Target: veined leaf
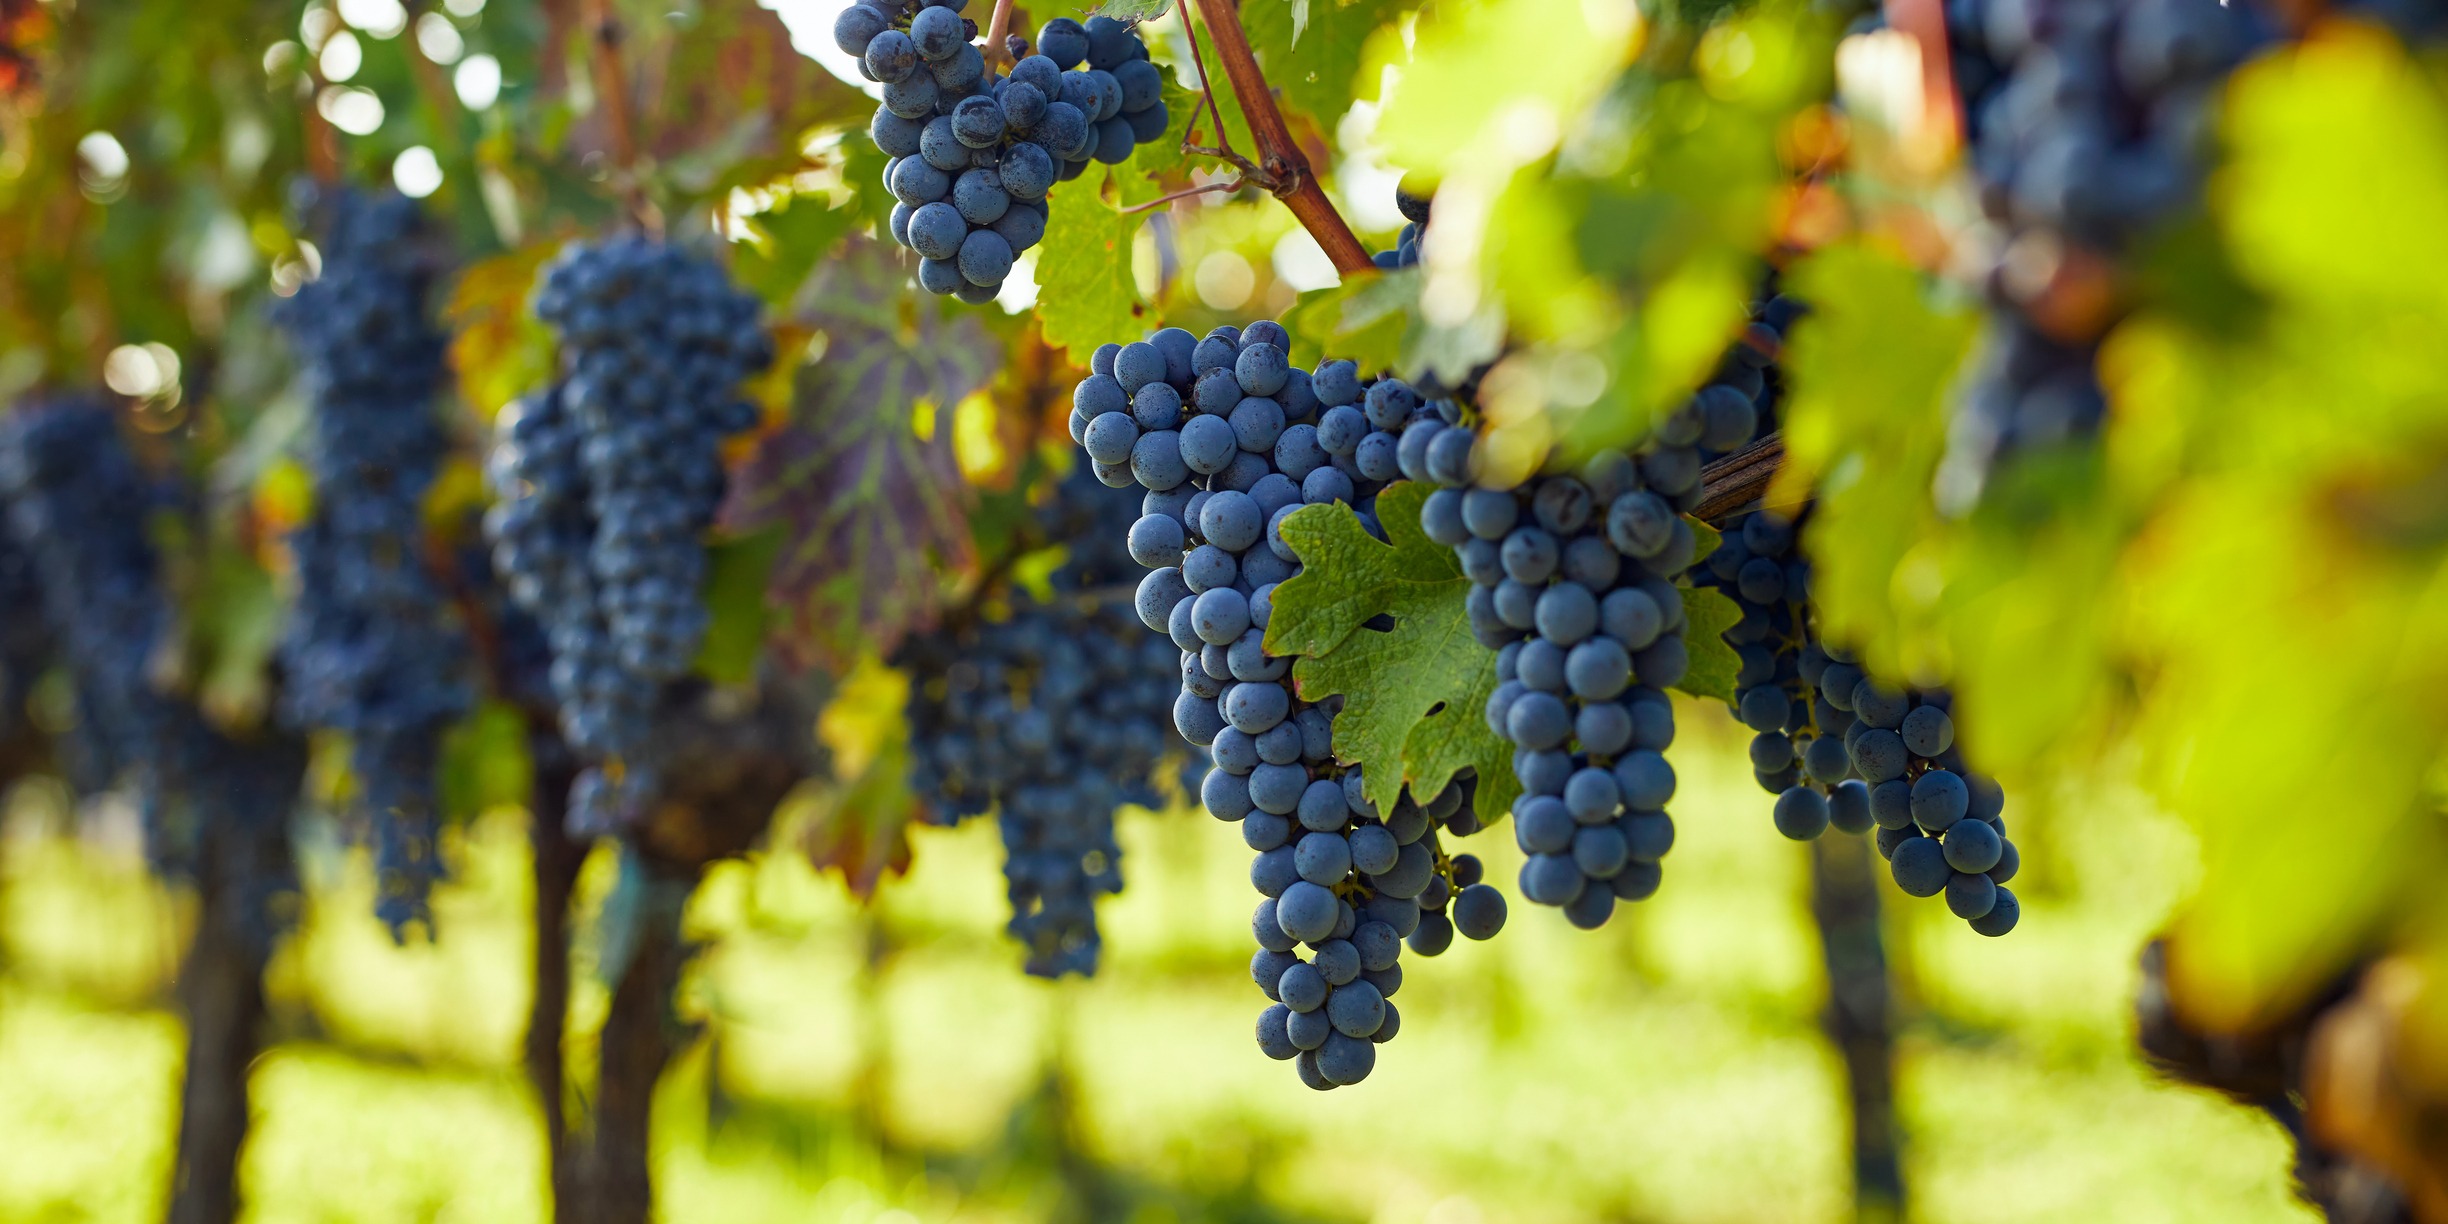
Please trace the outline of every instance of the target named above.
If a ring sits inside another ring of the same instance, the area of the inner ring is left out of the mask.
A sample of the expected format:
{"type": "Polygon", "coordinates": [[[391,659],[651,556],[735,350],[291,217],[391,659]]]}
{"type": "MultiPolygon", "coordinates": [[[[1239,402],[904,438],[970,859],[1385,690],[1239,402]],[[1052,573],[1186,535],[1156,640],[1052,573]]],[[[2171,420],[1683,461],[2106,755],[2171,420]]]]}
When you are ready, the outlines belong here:
{"type": "Polygon", "coordinates": [[[1246,33],[1265,70],[1269,84],[1280,90],[1283,102],[1312,119],[1322,132],[1332,133],[1341,117],[1350,109],[1367,42],[1373,33],[1416,5],[1405,0],[1242,0],[1240,11],[1246,33]]]}
{"type": "Polygon", "coordinates": [[[823,358],[800,368],[790,421],[763,439],[733,480],[722,524],[740,535],[775,526],[783,535],[767,590],[784,617],[782,646],[803,660],[847,664],[868,640],[886,647],[928,616],[938,563],[957,569],[970,563],[965,494],[953,448],[952,408],[992,376],[998,351],[974,316],[947,316],[937,303],[909,291],[900,263],[872,240],[856,239],[820,268],[802,293],[799,319],[824,339],[823,358]]]}
{"type": "Polygon", "coordinates": [[[1303,559],[1305,569],[1276,590],[1265,645],[1277,655],[1299,655],[1292,672],[1302,698],[1312,701],[1340,692],[1346,702],[1334,725],[1336,757],[1362,765],[1368,797],[1388,811],[1407,782],[1417,797],[1434,797],[1463,767],[1477,770],[1477,809],[1489,820],[1508,810],[1519,789],[1511,767],[1512,747],[1488,729],[1480,712],[1496,686],[1494,653],[1476,643],[1464,609],[1469,586],[1450,549],[1429,540],[1419,528],[1418,511],[1431,489],[1418,482],[1401,482],[1384,489],[1376,505],[1389,542],[1371,537],[1352,510],[1340,503],[1305,508],[1286,519],[1281,533],[1303,559]],[[1364,628],[1364,623],[1383,613],[1397,622],[1390,632],[1364,628]]]}

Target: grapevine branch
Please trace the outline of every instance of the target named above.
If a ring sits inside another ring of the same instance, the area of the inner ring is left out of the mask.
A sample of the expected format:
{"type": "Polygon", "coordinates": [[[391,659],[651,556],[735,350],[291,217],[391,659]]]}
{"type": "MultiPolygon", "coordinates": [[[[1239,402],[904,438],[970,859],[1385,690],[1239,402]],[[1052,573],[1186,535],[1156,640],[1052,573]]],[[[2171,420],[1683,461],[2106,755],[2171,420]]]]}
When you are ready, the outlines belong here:
{"type": "MultiPolygon", "coordinates": [[[[1342,275],[1374,271],[1372,259],[1317,182],[1278,109],[1238,18],[1233,0],[1195,0],[1229,82],[1258,144],[1259,164],[1272,191],[1319,244],[1342,275]]],[[[1215,116],[1220,141],[1224,128],[1210,91],[1207,106],[1215,116]]],[[[1193,37],[1194,60],[1198,60],[1203,87],[1207,77],[1193,37]]]]}
{"type": "Polygon", "coordinates": [[[1191,18],[1187,0],[1176,0],[1176,10],[1180,16],[1200,83],[1199,104],[1194,107],[1185,132],[1183,151],[1226,161],[1240,171],[1239,182],[1259,182],[1272,193],[1278,189],[1279,182],[1261,168],[1232,149],[1214,98],[1212,83],[1207,73],[1195,25],[1191,18]],[[1197,144],[1194,139],[1200,109],[1204,109],[1215,125],[1217,145],[1213,148],[1197,144]]]}
{"type": "Polygon", "coordinates": [[[1701,499],[1692,512],[1695,517],[1715,525],[1765,496],[1783,460],[1782,433],[1770,434],[1707,465],[1702,472],[1703,489],[1701,499]]]}
{"type": "Polygon", "coordinates": [[[608,0],[582,0],[583,24],[594,91],[603,114],[614,165],[614,184],[633,220],[659,231],[659,222],[640,192],[636,171],[638,153],[629,83],[620,55],[623,32],[608,0]]]}

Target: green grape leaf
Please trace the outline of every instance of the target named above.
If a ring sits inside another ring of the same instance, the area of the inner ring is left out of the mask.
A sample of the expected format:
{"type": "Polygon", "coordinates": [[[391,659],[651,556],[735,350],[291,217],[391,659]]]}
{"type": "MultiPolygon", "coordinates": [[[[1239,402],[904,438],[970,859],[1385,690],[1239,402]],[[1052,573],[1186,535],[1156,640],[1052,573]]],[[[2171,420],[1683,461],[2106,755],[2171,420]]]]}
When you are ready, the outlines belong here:
{"type": "Polygon", "coordinates": [[[792,322],[812,330],[824,356],[798,368],[788,420],[761,438],[732,479],[721,526],[737,536],[778,528],[780,541],[766,589],[782,620],[775,644],[793,662],[847,665],[870,640],[883,650],[927,617],[936,588],[936,564],[958,569],[970,563],[967,496],[953,449],[953,409],[991,380],[1000,351],[973,314],[948,314],[940,303],[909,291],[903,265],[874,240],[856,237],[820,266],[800,295],[801,312],[792,322]]]}
{"type": "Polygon", "coordinates": [[[1424,483],[1400,482],[1381,492],[1376,505],[1389,542],[1371,537],[1350,508],[1339,503],[1305,508],[1286,519],[1281,534],[1304,560],[1304,571],[1277,587],[1265,640],[1269,652],[1299,656],[1292,673],[1302,698],[1313,701],[1340,692],[1347,702],[1335,722],[1334,745],[1337,758],[1362,765],[1367,795],[1383,809],[1390,809],[1406,782],[1416,795],[1436,795],[1463,767],[1477,770],[1479,811],[1488,819],[1507,810],[1519,790],[1511,769],[1512,747],[1488,729],[1480,713],[1496,685],[1494,655],[1475,641],[1464,608],[1469,587],[1450,549],[1429,540],[1418,527],[1418,509],[1431,490],[1424,483]],[[1395,626],[1384,632],[1364,625],[1379,614],[1392,616],[1395,626]]]}
{"type": "Polygon", "coordinates": [[[1093,15],[1110,17],[1126,22],[1151,20],[1163,16],[1171,6],[1171,0],[1105,0],[1093,10],[1093,15]]]}
{"type": "Polygon", "coordinates": [[[1740,665],[1738,654],[1722,635],[1741,618],[1740,607],[1716,587],[1680,587],[1687,624],[1685,642],[1689,663],[1684,679],[1674,687],[1695,697],[1714,698],[1733,706],[1736,700],[1735,681],[1740,665]]]}
{"type": "Polygon", "coordinates": [[[1150,309],[1140,296],[1133,268],[1133,246],[1142,218],[1109,206],[1083,178],[1053,192],[1047,231],[1038,251],[1036,273],[1039,285],[1037,312],[1047,342],[1074,353],[1074,363],[1085,367],[1087,354],[1106,342],[1136,339],[1145,329],[1150,309]]]}
{"type": "Polygon", "coordinates": [[[1399,270],[1378,275],[1349,278],[1336,285],[1301,294],[1281,320],[1294,339],[1293,363],[1309,368],[1331,358],[1354,360],[1364,373],[1398,369],[1416,312],[1420,281],[1417,270],[1399,270]]]}
{"type": "MultiPolygon", "coordinates": [[[[1736,699],[1734,680],[1740,669],[1739,656],[1722,634],[1741,618],[1739,606],[1717,589],[1685,586],[1681,590],[1687,626],[1685,640],[1689,664],[1684,680],[1674,687],[1696,697],[1713,697],[1733,705],[1736,699]]],[[[1698,566],[1719,548],[1722,534],[1702,520],[1684,516],[1695,536],[1694,567],[1698,566]]]]}
{"type": "MultiPolygon", "coordinates": [[[[1201,79],[1199,68],[1186,60],[1172,61],[1162,101],[1168,111],[1168,129],[1159,146],[1166,157],[1174,156],[1195,130],[1197,144],[1210,148],[1219,145],[1218,117],[1208,114],[1205,97],[1197,88],[1201,79]]],[[[1215,102],[1221,111],[1222,143],[1245,155],[1255,157],[1256,142],[1237,97],[1229,87],[1219,62],[1212,58],[1213,52],[1202,40],[1202,49],[1207,51],[1215,102]]],[[[1221,171],[1231,169],[1226,164],[1210,162],[1207,167],[1221,171]]]]}
{"type": "Polygon", "coordinates": [[[1415,5],[1402,0],[1242,0],[1240,11],[1244,28],[1272,86],[1280,90],[1283,101],[1311,118],[1323,132],[1332,132],[1352,103],[1367,41],[1375,31],[1415,5]]]}
{"type": "Polygon", "coordinates": [[[732,246],[732,273],[736,282],[774,307],[786,306],[806,280],[821,257],[832,251],[837,242],[857,225],[862,216],[856,207],[827,208],[819,196],[786,197],[770,210],[740,219],[750,239],[732,246]]]}

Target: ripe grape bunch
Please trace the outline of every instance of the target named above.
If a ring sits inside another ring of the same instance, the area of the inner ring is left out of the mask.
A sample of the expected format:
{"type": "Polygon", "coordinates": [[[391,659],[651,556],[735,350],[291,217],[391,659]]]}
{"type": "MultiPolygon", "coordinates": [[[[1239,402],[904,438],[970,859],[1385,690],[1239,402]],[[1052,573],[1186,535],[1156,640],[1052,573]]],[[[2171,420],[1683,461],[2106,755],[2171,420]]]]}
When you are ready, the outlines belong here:
{"type": "Polygon", "coordinates": [[[445,340],[427,313],[437,262],[414,202],[398,195],[337,192],[307,208],[325,213],[322,274],[278,306],[278,319],[292,337],[308,379],[313,413],[307,460],[313,479],[313,514],[287,541],[298,572],[298,601],[282,643],[284,713],[297,728],[334,728],[350,735],[353,767],[374,826],[377,915],[399,936],[410,923],[431,923],[425,898],[442,869],[436,852],[436,768],[441,734],[472,702],[472,685],[450,663],[466,656],[464,635],[425,567],[422,501],[449,442],[433,404],[444,379],[445,340]]]}
{"type": "Polygon", "coordinates": [[[663,685],[690,670],[708,623],[699,593],[706,567],[702,539],[725,493],[720,442],[755,425],[758,409],[737,396],[740,382],[769,364],[774,356],[754,299],[732,288],[719,266],[674,247],[633,236],[571,248],[546,269],[535,312],[560,334],[562,380],[504,411],[490,472],[496,499],[486,525],[511,595],[545,627],[553,659],[550,675],[564,736],[592,765],[579,777],[570,802],[573,831],[592,836],[635,823],[659,787],[650,723],[663,685]]]}
{"type": "Polygon", "coordinates": [[[1201,340],[1176,327],[1158,331],[1143,342],[1100,348],[1075,393],[1071,429],[1105,484],[1145,488],[1141,516],[1127,532],[1131,555],[1150,569],[1134,598],[1140,620],[1181,648],[1175,727],[1214,762],[1199,789],[1210,814],[1237,824],[1256,857],[1253,978],[1272,1003],[1257,1021],[1258,1046],[1319,1090],[1361,1081],[1374,1068],[1376,1047],[1399,1030],[1400,948],[1436,956],[1456,934],[1485,939],[1502,927],[1505,904],[1473,856],[1444,854],[1436,827],[1459,836],[1479,829],[1467,774],[1424,803],[1404,791],[1387,812],[1365,796],[1362,769],[1335,761],[1331,733],[1340,698],[1308,704],[1291,687],[1289,659],[1269,655],[1262,642],[1277,585],[1299,572],[1298,558],[1281,537],[1282,520],[1304,505],[1345,502],[1376,535],[1376,494],[1399,475],[1396,430],[1459,411],[1391,378],[1364,384],[1351,361],[1327,361],[1312,375],[1289,364],[1289,334],[1269,320],[1241,329],[1222,326],[1201,340]]]}
{"type": "Polygon", "coordinates": [[[907,640],[895,662],[912,673],[907,713],[912,735],[912,786],[936,822],[947,823],[998,808],[1012,916],[1007,930],[1026,948],[1025,971],[1043,977],[1095,973],[1100,945],[1093,901],[1123,885],[1112,817],[1124,802],[1152,807],[1163,801],[1155,781],[1175,743],[1163,728],[1173,699],[1175,660],[1165,642],[1145,636],[1124,606],[1133,567],[1118,545],[1134,515],[1130,500],[1081,473],[1063,481],[1040,514],[1045,538],[1083,542],[1051,577],[1055,596],[1049,603],[1015,592],[1006,615],[988,616],[907,640]]]}
{"type": "Polygon", "coordinates": [[[1942,491],[1975,492],[1996,456],[2091,436],[2106,406],[2093,369],[2099,332],[2109,323],[2108,268],[2136,242],[2195,208],[2212,160],[2212,131],[2224,77],[2278,32],[2255,6],[2210,0],[2080,0],[2043,6],[2011,0],[1974,0],[1946,5],[1950,62],[1966,115],[1971,156],[1984,212],[2007,232],[1987,288],[1995,310],[1981,367],[1954,429],[1942,491]]]}
{"type": "Polygon", "coordinates": [[[108,410],[96,404],[66,400],[21,404],[0,423],[0,492],[7,500],[7,527],[28,560],[46,622],[60,644],[75,696],[77,727],[68,764],[81,789],[96,790],[131,781],[148,822],[148,849],[159,862],[172,863],[192,848],[192,829],[165,828],[160,795],[175,760],[163,747],[173,737],[180,715],[147,675],[154,648],[170,622],[171,610],[159,580],[155,551],[145,527],[156,493],[124,446],[108,410]]]}
{"type": "Polygon", "coordinates": [[[173,630],[174,610],[148,528],[161,491],[129,453],[107,407],[77,400],[20,404],[0,425],[0,497],[6,501],[6,527],[24,553],[40,593],[40,609],[75,697],[76,732],[64,740],[70,777],[85,791],[123,784],[132,791],[145,825],[147,857],[163,875],[184,876],[210,869],[238,893],[245,936],[260,952],[275,935],[271,894],[294,887],[284,856],[260,854],[267,827],[286,820],[303,772],[303,753],[297,740],[270,734],[244,744],[212,731],[194,707],[158,686],[154,670],[158,647],[173,630]],[[217,851],[209,868],[198,859],[207,848],[217,851]],[[207,832],[226,834],[207,847],[207,832]]]}
{"type": "Polygon", "coordinates": [[[1466,606],[1478,640],[1497,650],[1498,687],[1483,710],[1491,730],[1515,745],[1514,769],[1524,791],[1514,806],[1516,840],[1528,858],[1519,877],[1524,897],[1560,908],[1574,925],[1591,930],[1607,922],[1618,900],[1637,901],[1655,894],[1675,831],[1666,810],[1677,780],[1663,753],[1675,734],[1667,688],[1681,681],[1688,666],[1683,599],[1673,580],[1692,562],[1696,538],[1674,500],[1697,490],[1697,467],[1685,449],[1656,446],[1636,459],[1620,451],[1601,452],[1576,474],[1550,473],[1513,485],[1473,475],[1474,431],[1436,423],[1407,428],[1398,446],[1404,462],[1441,486],[1421,508],[1422,528],[1430,538],[1454,548],[1472,587],[1466,606]]]}
{"type": "Polygon", "coordinates": [[[1060,17],[1041,28],[1035,54],[1018,56],[1023,40],[1011,39],[1016,62],[1006,76],[991,72],[977,44],[975,23],[959,15],[967,0],[860,0],[843,11],[833,27],[837,46],[860,59],[861,72],[885,87],[869,132],[890,161],[883,182],[898,201],[889,220],[894,239],[920,255],[918,282],[930,292],[980,304],[994,298],[1017,256],[1042,240],[1047,226],[1047,194],[1056,182],[1077,178],[1092,161],[1117,165],[1138,145],[1160,139],[1169,121],[1161,76],[1131,24],[1100,15],[1084,24],[1060,17]]]}
{"type": "Polygon", "coordinates": [[[1955,738],[1951,696],[1942,690],[1897,691],[1870,679],[1851,654],[1816,640],[1808,599],[1809,565],[1794,546],[1806,512],[1790,518],[1772,511],[1753,512],[1708,558],[1703,570],[1735,598],[1744,615],[1725,635],[1741,657],[1736,715],[1756,733],[1750,749],[1756,781],[1776,798],[1772,819],[1780,833],[1794,840],[1813,840],[1832,826],[1847,834],[1877,830],[1877,845],[1901,890],[1917,897],[1945,894],[1950,910],[1983,935],[2003,936],[2019,921],[2019,902],[2005,885],[2019,869],[2019,854],[2004,836],[2003,791],[1994,781],[1969,771],[1955,738]]]}

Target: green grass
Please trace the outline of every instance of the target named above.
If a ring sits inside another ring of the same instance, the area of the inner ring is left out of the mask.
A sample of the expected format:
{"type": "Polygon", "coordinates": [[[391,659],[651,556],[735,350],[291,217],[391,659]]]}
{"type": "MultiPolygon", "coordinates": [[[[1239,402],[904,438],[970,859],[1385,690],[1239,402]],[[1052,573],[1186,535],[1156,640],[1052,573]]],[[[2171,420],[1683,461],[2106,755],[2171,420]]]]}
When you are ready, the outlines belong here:
{"type": "MultiPolygon", "coordinates": [[[[999,932],[1003,906],[992,823],[918,834],[917,869],[865,909],[785,855],[725,866],[699,891],[690,924],[707,946],[682,995],[705,1035],[665,1080],[656,1117],[661,1214],[675,1224],[760,1221],[1323,1220],[1431,1224],[1568,1221],[1823,1221],[1849,1218],[1841,1071],[1814,1026],[1824,987],[1805,907],[1807,853],[1773,834],[1729,723],[1687,707],[1679,840],[1661,896],[1590,935],[1518,902],[1503,938],[1406,964],[1402,1032],[1363,1087],[1317,1095],[1256,1053],[1248,1034],[1263,1000],[1248,983],[1246,856],[1233,833],[1200,815],[1132,813],[1122,825],[1129,889],[1102,910],[1107,965],[1093,983],[1026,980],[999,932]]],[[[1898,1076],[1914,1219],[1959,1224],[2030,1221],[2311,1221],[2286,1190],[2287,1144],[2274,1126],[2209,1094],[2159,1081],[2131,1055],[2127,1015],[2135,952],[2191,878],[2190,843],[2132,794],[2105,787],[2009,808],[2028,856],[2024,926],[2007,940],[1980,940],[1936,905],[1889,894],[1891,950],[1909,1005],[1898,1076]]],[[[362,869],[326,846],[309,848],[310,905],[270,977],[282,1039],[254,1073],[258,1124],[242,1170],[252,1221],[537,1221],[545,1198],[541,1139],[515,1056],[527,997],[523,831],[515,811],[480,820],[454,848],[459,878],[437,899],[444,940],[397,949],[367,916],[362,869]]],[[[125,1221],[158,1217],[180,1035],[162,1000],[181,907],[127,866],[123,839],[71,840],[48,792],[17,796],[0,903],[0,1221],[125,1221]]],[[[1506,889],[1518,861],[1502,831],[1474,846],[1506,889]]],[[[578,1059],[603,997],[590,982],[577,1005],[578,1059]]]]}

